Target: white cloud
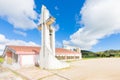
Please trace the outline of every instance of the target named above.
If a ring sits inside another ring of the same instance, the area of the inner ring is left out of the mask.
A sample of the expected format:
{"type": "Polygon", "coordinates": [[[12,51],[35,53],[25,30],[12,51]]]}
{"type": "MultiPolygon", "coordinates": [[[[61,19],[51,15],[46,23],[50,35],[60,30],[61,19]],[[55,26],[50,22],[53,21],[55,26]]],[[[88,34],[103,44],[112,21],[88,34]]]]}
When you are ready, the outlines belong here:
{"type": "Polygon", "coordinates": [[[76,24],[78,24],[79,26],[80,22],[79,19],[80,21],[80,15],[76,14],[75,16],[76,24]]]}
{"type": "Polygon", "coordinates": [[[37,19],[37,14],[34,9],[35,7],[34,0],[0,0],[0,17],[6,20],[16,28],[20,28],[25,30],[28,29],[32,29],[38,26],[36,24],[33,20],[37,19]]]}
{"type": "Polygon", "coordinates": [[[58,31],[60,27],[59,28],[59,24],[54,24],[55,31],[58,31]]]}
{"type": "Polygon", "coordinates": [[[12,39],[13,40],[8,39],[2,34],[0,34],[0,56],[3,52],[3,50],[4,50],[6,45],[15,45],[28,46],[40,46],[35,43],[31,41],[27,42],[22,40],[18,40],[12,39]]]}
{"type": "Polygon", "coordinates": [[[55,10],[59,10],[60,9],[56,6],[55,5],[55,10]]]}
{"type": "Polygon", "coordinates": [[[92,47],[93,46],[97,44],[99,40],[106,37],[111,35],[112,34],[120,33],[120,8],[119,10],[120,6],[120,0],[86,0],[86,1],[80,12],[80,13],[82,17],[81,16],[81,20],[80,23],[84,26],[81,28],[79,28],[79,30],[70,36],[70,40],[66,41],[65,39],[63,42],[64,44],[73,45],[81,47],[83,49],[91,49],[92,47]]]}
{"type": "Polygon", "coordinates": [[[62,43],[61,43],[58,41],[55,42],[55,47],[57,48],[61,48],[63,46],[62,43]]]}
{"type": "Polygon", "coordinates": [[[12,31],[15,33],[23,36],[26,37],[27,35],[25,32],[17,30],[12,31]]]}

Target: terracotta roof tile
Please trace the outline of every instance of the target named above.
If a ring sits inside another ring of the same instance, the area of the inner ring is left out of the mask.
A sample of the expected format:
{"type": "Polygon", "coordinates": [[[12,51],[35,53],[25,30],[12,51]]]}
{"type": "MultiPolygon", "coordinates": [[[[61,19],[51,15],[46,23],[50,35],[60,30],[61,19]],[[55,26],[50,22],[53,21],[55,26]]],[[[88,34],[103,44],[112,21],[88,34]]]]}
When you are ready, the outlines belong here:
{"type": "MultiPolygon", "coordinates": [[[[36,46],[12,46],[11,45],[7,46],[7,47],[15,51],[17,55],[18,54],[39,54],[39,52],[41,48],[36,46]]],[[[80,54],[74,51],[71,51],[66,49],[60,48],[56,48],[56,54],[60,55],[61,54],[80,54]]]]}
{"type": "Polygon", "coordinates": [[[56,48],[56,53],[59,54],[79,54],[77,52],[65,49],[61,48],[56,48]]]}

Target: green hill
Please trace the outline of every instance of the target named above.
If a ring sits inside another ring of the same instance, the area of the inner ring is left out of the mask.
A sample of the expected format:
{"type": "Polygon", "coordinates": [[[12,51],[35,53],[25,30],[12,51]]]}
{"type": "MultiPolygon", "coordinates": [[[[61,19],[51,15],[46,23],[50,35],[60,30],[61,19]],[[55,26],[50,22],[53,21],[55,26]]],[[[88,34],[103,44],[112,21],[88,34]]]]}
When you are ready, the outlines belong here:
{"type": "Polygon", "coordinates": [[[82,58],[92,58],[96,57],[96,53],[92,52],[93,51],[81,50],[82,54],[82,58]]]}
{"type": "Polygon", "coordinates": [[[85,58],[90,58],[103,57],[120,57],[120,50],[107,50],[98,52],[94,52],[85,50],[81,50],[82,54],[82,57],[85,58]]]}
{"type": "Polygon", "coordinates": [[[120,57],[120,50],[111,50],[113,49],[104,51],[96,52],[97,56],[102,57],[120,57]]]}

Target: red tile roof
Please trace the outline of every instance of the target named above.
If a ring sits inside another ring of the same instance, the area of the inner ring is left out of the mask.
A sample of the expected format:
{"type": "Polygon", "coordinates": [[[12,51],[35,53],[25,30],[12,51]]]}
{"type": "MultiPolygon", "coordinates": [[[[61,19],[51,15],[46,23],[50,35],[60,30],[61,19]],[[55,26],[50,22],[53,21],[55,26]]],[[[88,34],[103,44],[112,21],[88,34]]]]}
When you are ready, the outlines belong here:
{"type": "Polygon", "coordinates": [[[56,48],[56,53],[59,54],[80,54],[74,51],[69,50],[61,48],[56,48]]]}
{"type": "MultiPolygon", "coordinates": [[[[32,46],[12,46],[11,45],[7,46],[8,48],[15,51],[17,55],[18,54],[39,54],[39,52],[41,48],[40,47],[32,46]]],[[[80,54],[74,51],[71,51],[66,49],[60,48],[56,48],[56,54],[60,55],[61,54],[80,54]]]]}
{"type": "Polygon", "coordinates": [[[31,46],[10,46],[12,45],[8,46],[7,47],[15,51],[17,55],[18,54],[39,54],[40,48],[41,47],[31,46]]]}

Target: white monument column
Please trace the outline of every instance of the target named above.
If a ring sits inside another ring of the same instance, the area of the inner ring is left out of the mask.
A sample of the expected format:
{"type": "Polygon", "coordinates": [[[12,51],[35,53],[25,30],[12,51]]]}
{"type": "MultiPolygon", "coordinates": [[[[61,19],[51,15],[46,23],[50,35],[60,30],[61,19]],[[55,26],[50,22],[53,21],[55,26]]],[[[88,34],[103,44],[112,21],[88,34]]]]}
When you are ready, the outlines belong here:
{"type": "Polygon", "coordinates": [[[50,36],[50,45],[53,52],[54,57],[55,55],[55,30],[51,25],[50,29],[50,33],[51,31],[50,36]]]}
{"type": "Polygon", "coordinates": [[[52,17],[51,17],[49,12],[45,6],[43,5],[41,10],[40,25],[38,27],[39,30],[41,30],[41,36],[42,40],[41,43],[42,41],[41,46],[40,54],[39,57],[40,55],[39,60],[39,64],[42,69],[58,69],[62,68],[69,67],[69,65],[67,63],[59,61],[55,56],[55,32],[53,27],[51,26],[55,19],[52,17]]]}

